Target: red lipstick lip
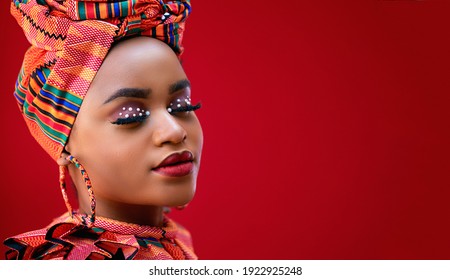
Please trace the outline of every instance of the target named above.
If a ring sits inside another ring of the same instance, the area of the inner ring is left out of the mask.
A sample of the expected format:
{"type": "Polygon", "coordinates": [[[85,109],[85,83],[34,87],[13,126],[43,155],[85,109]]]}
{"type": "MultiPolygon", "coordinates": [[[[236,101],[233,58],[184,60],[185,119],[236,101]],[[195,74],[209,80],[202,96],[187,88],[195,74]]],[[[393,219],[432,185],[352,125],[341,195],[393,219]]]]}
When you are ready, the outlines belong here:
{"type": "Polygon", "coordinates": [[[152,169],[157,169],[162,167],[171,166],[183,163],[189,162],[193,160],[193,155],[191,152],[187,151],[184,151],[180,153],[173,153],[165,158],[159,165],[152,169]]]}

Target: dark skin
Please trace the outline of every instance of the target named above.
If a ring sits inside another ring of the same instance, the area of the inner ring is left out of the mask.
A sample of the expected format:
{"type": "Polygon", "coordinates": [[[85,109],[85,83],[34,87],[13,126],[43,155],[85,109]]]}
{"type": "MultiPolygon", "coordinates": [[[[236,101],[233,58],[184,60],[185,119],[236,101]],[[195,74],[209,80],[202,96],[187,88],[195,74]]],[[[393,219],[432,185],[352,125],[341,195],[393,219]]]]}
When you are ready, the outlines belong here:
{"type": "Polygon", "coordinates": [[[138,37],[121,42],[112,48],[93,81],[87,93],[75,122],[68,142],[58,164],[67,166],[78,193],[80,212],[90,214],[90,202],[83,178],[77,168],[65,158],[70,152],[85,167],[91,180],[97,203],[96,215],[122,221],[144,225],[161,226],[163,219],[163,206],[181,206],[191,201],[194,195],[203,142],[203,136],[200,124],[194,112],[170,112],[167,108],[178,99],[184,100],[190,97],[190,84],[176,55],[166,44],[156,39],[145,37],[138,37]],[[164,159],[173,152],[180,153],[187,150],[193,154],[193,169],[189,174],[179,177],[163,175],[152,170],[164,159]],[[133,109],[130,113],[148,112],[148,116],[138,121],[124,124],[118,124],[118,119],[123,119],[129,107],[133,109]]]}

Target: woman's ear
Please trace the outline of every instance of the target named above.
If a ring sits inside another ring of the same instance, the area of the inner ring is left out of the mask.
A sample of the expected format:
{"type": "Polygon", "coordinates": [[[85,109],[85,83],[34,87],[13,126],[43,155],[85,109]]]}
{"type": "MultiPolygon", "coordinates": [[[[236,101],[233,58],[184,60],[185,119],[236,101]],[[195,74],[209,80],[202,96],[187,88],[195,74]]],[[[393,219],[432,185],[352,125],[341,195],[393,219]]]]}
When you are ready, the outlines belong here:
{"type": "Polygon", "coordinates": [[[57,160],[57,164],[60,166],[68,166],[71,162],[66,158],[70,155],[68,153],[64,152],[62,152],[60,156],[57,160]]]}

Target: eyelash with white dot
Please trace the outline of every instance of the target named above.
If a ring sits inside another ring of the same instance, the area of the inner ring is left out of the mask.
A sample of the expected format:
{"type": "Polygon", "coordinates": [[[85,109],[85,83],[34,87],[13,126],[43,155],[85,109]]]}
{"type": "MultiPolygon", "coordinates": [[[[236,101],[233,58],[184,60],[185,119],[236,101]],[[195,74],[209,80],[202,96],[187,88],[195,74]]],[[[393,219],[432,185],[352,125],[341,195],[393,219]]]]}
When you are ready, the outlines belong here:
{"type": "Polygon", "coordinates": [[[201,106],[201,104],[199,103],[195,105],[192,105],[191,103],[191,99],[190,97],[186,97],[184,98],[179,98],[175,100],[175,102],[170,103],[170,105],[167,109],[169,113],[184,112],[194,111],[200,108],[201,106]]]}
{"type": "MultiPolygon", "coordinates": [[[[121,118],[119,118],[111,124],[119,125],[123,125],[135,123],[140,123],[145,121],[150,115],[150,111],[139,108],[134,109],[133,107],[123,107],[121,113],[120,111],[119,116],[124,116],[121,118]]],[[[184,99],[185,106],[180,105],[182,103],[181,99],[177,99],[177,103],[174,109],[173,103],[169,104],[173,107],[168,107],[167,110],[170,114],[181,112],[187,112],[194,111],[201,108],[201,103],[197,103],[196,105],[191,105],[190,98],[184,99]]]]}
{"type": "Polygon", "coordinates": [[[124,116],[121,118],[119,118],[115,121],[111,123],[114,124],[121,125],[134,123],[139,122],[143,122],[150,114],[150,112],[140,108],[127,107],[123,107],[121,112],[119,112],[119,116],[124,116]]]}
{"type": "Polygon", "coordinates": [[[189,105],[182,106],[175,108],[168,108],[169,113],[184,112],[194,111],[201,108],[201,103],[199,103],[195,105],[189,105]]]}

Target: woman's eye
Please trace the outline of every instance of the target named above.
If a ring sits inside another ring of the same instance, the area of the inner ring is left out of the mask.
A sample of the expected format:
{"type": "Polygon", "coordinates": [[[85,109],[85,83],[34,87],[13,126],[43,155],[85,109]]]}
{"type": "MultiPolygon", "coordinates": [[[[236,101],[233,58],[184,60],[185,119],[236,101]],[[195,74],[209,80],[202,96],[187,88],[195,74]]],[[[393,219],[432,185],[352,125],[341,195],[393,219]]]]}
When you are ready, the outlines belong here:
{"type": "Polygon", "coordinates": [[[191,104],[191,99],[188,97],[185,98],[179,98],[170,103],[168,108],[167,109],[169,113],[174,114],[180,112],[187,112],[194,111],[200,108],[201,108],[201,104],[197,102],[196,106],[191,104]]]}
{"type": "Polygon", "coordinates": [[[119,125],[123,125],[136,123],[140,123],[144,121],[150,116],[150,112],[147,110],[143,109],[139,107],[133,107],[129,106],[131,107],[122,107],[122,109],[118,112],[116,120],[112,122],[112,124],[119,125]]]}

